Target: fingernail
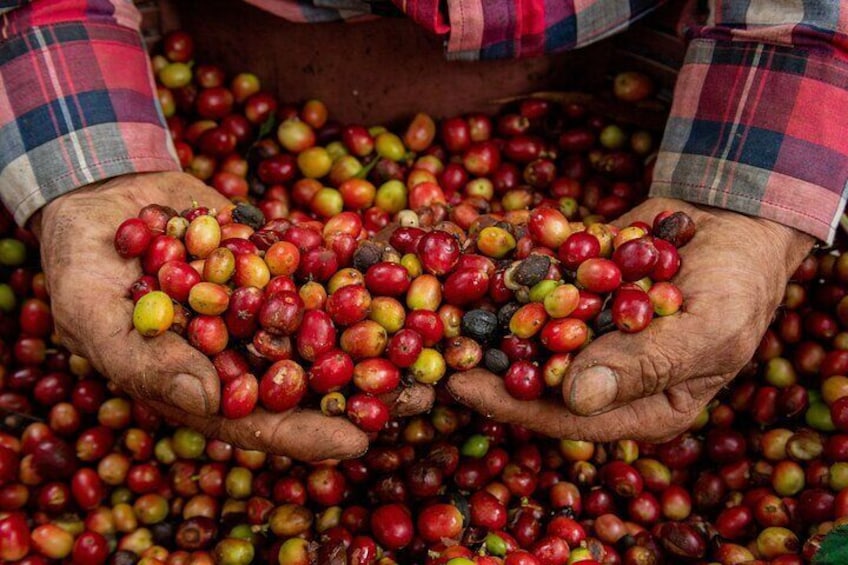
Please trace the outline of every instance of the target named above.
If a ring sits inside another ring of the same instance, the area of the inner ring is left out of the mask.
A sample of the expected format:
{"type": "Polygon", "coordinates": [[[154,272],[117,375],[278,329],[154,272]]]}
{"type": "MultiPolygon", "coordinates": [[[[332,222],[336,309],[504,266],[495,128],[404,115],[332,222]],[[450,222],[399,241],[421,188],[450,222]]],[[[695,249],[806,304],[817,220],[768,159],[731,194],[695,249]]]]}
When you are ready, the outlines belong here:
{"type": "Polygon", "coordinates": [[[364,447],[357,453],[351,458],[356,459],[363,457],[369,450],[370,444],[370,443],[366,443],[364,447]]]}
{"type": "Polygon", "coordinates": [[[574,412],[580,415],[591,415],[602,410],[616,400],[618,393],[618,380],[614,371],[604,366],[595,366],[584,370],[575,376],[569,396],[569,408],[574,412]]]}
{"type": "Polygon", "coordinates": [[[193,375],[183,374],[178,374],[174,379],[172,390],[172,402],[193,415],[204,416],[209,415],[209,404],[206,392],[199,379],[193,375]]]}

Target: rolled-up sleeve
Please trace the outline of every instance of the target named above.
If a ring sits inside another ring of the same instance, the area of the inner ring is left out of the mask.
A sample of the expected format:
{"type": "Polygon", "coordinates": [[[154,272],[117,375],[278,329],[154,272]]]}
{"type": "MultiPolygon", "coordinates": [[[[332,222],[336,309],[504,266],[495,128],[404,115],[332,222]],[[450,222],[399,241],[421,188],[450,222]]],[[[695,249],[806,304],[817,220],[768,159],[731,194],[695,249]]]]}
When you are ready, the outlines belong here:
{"type": "Polygon", "coordinates": [[[131,2],[120,0],[46,0],[25,3],[2,12],[2,35],[0,39],[0,196],[21,225],[39,208],[56,197],[90,183],[129,173],[172,170],[181,170],[156,98],[156,92],[148,58],[139,30],[140,16],[131,2]]]}
{"type": "Polygon", "coordinates": [[[654,171],[652,195],[673,197],[770,219],[795,228],[828,242],[832,241],[845,204],[848,175],[848,3],[829,1],[785,2],[762,0],[754,2],[725,3],[704,25],[690,29],[691,42],[677,82],[671,113],[654,171]]]}
{"type": "Polygon", "coordinates": [[[559,52],[584,46],[628,28],[632,23],[662,4],[662,0],[394,0],[395,4],[411,18],[434,33],[445,36],[446,53],[449,59],[470,61],[477,60],[530,57],[559,52]]]}

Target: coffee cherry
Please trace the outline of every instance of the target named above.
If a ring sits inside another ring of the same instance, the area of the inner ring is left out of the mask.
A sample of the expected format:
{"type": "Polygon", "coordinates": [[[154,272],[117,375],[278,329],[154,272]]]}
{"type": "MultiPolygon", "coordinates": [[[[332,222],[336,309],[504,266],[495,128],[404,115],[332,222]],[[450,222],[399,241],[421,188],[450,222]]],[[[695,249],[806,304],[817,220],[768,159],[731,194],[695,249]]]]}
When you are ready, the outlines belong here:
{"type": "Polygon", "coordinates": [[[643,278],[651,273],[657,264],[659,257],[659,253],[651,240],[645,237],[641,237],[627,241],[616,248],[612,258],[621,270],[623,280],[629,282],[636,281],[643,278]]]}
{"type": "Polygon", "coordinates": [[[483,229],[478,236],[477,241],[477,247],[480,252],[486,256],[496,258],[502,258],[515,248],[516,244],[514,236],[510,233],[502,228],[491,226],[483,229]]]}
{"type": "Polygon", "coordinates": [[[591,258],[582,262],[577,269],[577,273],[576,280],[581,287],[591,292],[598,293],[608,293],[613,291],[620,285],[622,278],[621,272],[617,265],[611,260],[600,258],[591,258]]]}
{"type": "Polygon", "coordinates": [[[346,409],[347,417],[354,423],[367,432],[376,432],[383,428],[389,419],[389,414],[388,407],[378,398],[365,394],[355,394],[348,399],[346,409]]]}
{"type": "Polygon", "coordinates": [[[354,375],[354,363],[349,355],[339,349],[331,349],[318,355],[308,373],[309,388],[319,393],[327,393],[341,389],[351,381],[354,375]]]}
{"type": "Polygon", "coordinates": [[[456,265],[459,259],[460,251],[459,246],[455,238],[446,232],[435,230],[421,237],[416,250],[424,268],[428,272],[435,275],[443,275],[449,273],[456,265]]]}
{"type": "Polygon", "coordinates": [[[444,358],[437,350],[430,348],[423,348],[413,364],[409,368],[409,372],[416,381],[425,384],[434,384],[440,380],[445,374],[446,370],[446,366],[444,358]]]}
{"type": "Polygon", "coordinates": [[[683,246],[690,241],[695,234],[695,222],[684,212],[679,211],[655,220],[655,225],[653,231],[654,236],[667,241],[678,248],[683,246]]]}
{"type": "Polygon", "coordinates": [[[516,398],[523,400],[533,400],[540,397],[544,388],[544,384],[539,367],[527,361],[518,361],[513,363],[507,372],[504,376],[504,385],[509,394],[516,398]]]}
{"type": "Polygon", "coordinates": [[[402,329],[395,334],[389,341],[386,351],[388,359],[396,366],[402,368],[406,368],[412,365],[417,359],[423,348],[423,340],[420,334],[414,330],[410,329],[402,329]]]}
{"type": "Polygon", "coordinates": [[[296,363],[289,360],[280,360],[270,366],[260,379],[258,392],[260,403],[266,408],[274,412],[280,412],[290,409],[297,405],[306,393],[307,389],[307,381],[305,371],[296,363]]]}
{"type": "Polygon", "coordinates": [[[255,377],[249,373],[244,373],[225,383],[222,393],[221,409],[224,416],[227,418],[235,419],[244,417],[250,414],[256,405],[258,400],[258,383],[255,377]]]}
{"type": "Polygon", "coordinates": [[[124,258],[132,258],[142,256],[147,249],[153,237],[153,234],[144,221],[138,218],[129,218],[123,222],[116,231],[114,245],[119,255],[124,258]]]}
{"type": "Polygon", "coordinates": [[[474,339],[483,344],[490,342],[493,338],[498,326],[497,316],[490,312],[479,309],[467,312],[462,319],[462,333],[474,339]]]}
{"type": "Polygon", "coordinates": [[[161,291],[152,291],[141,297],[136,303],[133,314],[133,325],[138,332],[147,337],[157,336],[165,332],[171,325],[174,315],[174,310],[171,299],[168,295],[161,291]]]}
{"type": "Polygon", "coordinates": [[[654,310],[650,296],[642,290],[634,287],[627,287],[617,291],[612,304],[612,319],[618,329],[628,333],[633,333],[644,330],[652,319],[654,310]]]}

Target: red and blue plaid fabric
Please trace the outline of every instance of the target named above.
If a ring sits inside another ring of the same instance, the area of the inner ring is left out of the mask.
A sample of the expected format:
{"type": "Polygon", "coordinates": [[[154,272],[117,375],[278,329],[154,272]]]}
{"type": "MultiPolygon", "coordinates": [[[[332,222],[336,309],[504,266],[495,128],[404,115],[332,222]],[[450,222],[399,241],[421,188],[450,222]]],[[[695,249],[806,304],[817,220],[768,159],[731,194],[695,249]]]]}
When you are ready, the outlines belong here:
{"type": "MultiPolygon", "coordinates": [[[[690,46],[677,84],[671,115],[656,166],[652,193],[730,209],[775,220],[826,240],[832,239],[848,193],[848,43],[848,2],[829,0],[712,0],[707,21],[689,29],[690,46]]],[[[176,168],[172,150],[158,111],[132,4],[118,0],[56,0],[25,3],[0,0],[0,13],[5,12],[0,45],[0,177],[4,200],[20,222],[50,198],[94,180],[130,172],[176,168]]],[[[580,47],[621,30],[660,4],[659,0],[392,0],[398,9],[434,33],[445,36],[448,57],[466,60],[532,56],[580,47]]],[[[379,0],[248,0],[294,21],[310,22],[374,17],[379,0]]]]}
{"type": "Polygon", "coordinates": [[[50,0],[25,3],[4,2],[0,45],[0,196],[19,223],[23,223],[37,210],[52,198],[93,182],[132,172],[180,170],[157,100],[148,58],[139,31],[140,16],[131,3],[120,0],[50,0]],[[9,4],[23,4],[12,11],[9,4]]]}
{"type": "Polygon", "coordinates": [[[669,196],[770,219],[806,232],[828,242],[833,240],[848,190],[848,1],[773,2],[763,2],[717,2],[706,25],[688,30],[691,41],[676,86],[671,114],[654,172],[653,195],[669,196]]]}
{"type": "Polygon", "coordinates": [[[313,22],[339,20],[351,20],[371,16],[377,7],[391,2],[403,13],[433,33],[446,36],[446,50],[448,59],[467,60],[517,58],[541,55],[581,47],[625,29],[630,23],[662,4],[665,0],[311,0],[245,0],[252,4],[294,22],[313,22]]]}
{"type": "Polygon", "coordinates": [[[337,21],[346,21],[353,22],[374,17],[374,3],[366,0],[244,0],[248,3],[252,4],[268,12],[292,22],[305,23],[315,23],[337,21]]]}
{"type": "Polygon", "coordinates": [[[848,168],[848,65],[829,55],[773,45],[720,42],[702,39],[692,42],[676,88],[672,111],[655,168],[652,194],[670,196],[771,219],[831,241],[845,203],[848,168]]]}

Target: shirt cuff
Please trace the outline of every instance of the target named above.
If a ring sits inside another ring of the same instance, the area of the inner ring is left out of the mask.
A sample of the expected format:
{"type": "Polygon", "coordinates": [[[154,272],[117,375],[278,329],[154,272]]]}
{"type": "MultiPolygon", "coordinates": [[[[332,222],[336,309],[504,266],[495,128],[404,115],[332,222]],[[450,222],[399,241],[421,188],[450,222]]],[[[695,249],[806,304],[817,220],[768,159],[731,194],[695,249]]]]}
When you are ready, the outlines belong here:
{"type": "Polygon", "coordinates": [[[829,243],[833,241],[848,190],[848,62],[825,51],[758,43],[696,39],[691,43],[677,83],[671,113],[655,166],[651,195],[671,197],[773,220],[814,236],[829,243]]]}
{"type": "MultiPolygon", "coordinates": [[[[465,61],[533,57],[579,48],[613,35],[627,28],[634,22],[663,4],[665,0],[632,0],[623,2],[597,1],[571,1],[553,2],[545,0],[501,0],[443,0],[447,8],[448,24],[434,31],[449,34],[446,46],[448,59],[465,61]]],[[[430,4],[441,5],[437,0],[430,0],[430,4]]],[[[414,5],[429,3],[418,1],[414,5]]]]}
{"type": "Polygon", "coordinates": [[[48,3],[35,3],[7,14],[9,35],[0,45],[0,197],[21,226],[34,212],[54,198],[88,184],[124,174],[181,169],[155,94],[156,90],[143,41],[138,31],[102,14],[84,13],[76,21],[51,21],[48,3]]]}

